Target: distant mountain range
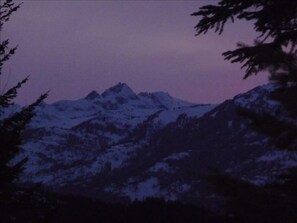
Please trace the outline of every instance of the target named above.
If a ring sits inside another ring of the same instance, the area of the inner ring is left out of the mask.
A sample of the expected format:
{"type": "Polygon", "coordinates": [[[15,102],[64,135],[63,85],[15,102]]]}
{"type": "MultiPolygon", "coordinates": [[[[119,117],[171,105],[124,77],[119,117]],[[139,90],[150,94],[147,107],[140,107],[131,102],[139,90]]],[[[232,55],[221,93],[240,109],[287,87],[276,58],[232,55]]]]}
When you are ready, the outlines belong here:
{"type": "Polygon", "coordinates": [[[297,166],[297,154],[283,151],[271,146],[269,137],[254,131],[249,127],[250,121],[245,117],[238,114],[238,108],[247,108],[257,112],[280,112],[281,106],[277,102],[269,99],[268,94],[276,87],[272,84],[259,87],[226,101],[219,105],[203,104],[194,104],[171,97],[168,93],[160,92],[135,94],[125,83],[119,83],[100,94],[95,91],[90,92],[86,97],[73,101],[61,101],[51,104],[44,104],[37,109],[37,114],[24,134],[25,140],[22,153],[17,159],[26,156],[30,157],[20,181],[27,184],[41,184],[45,187],[57,191],[76,194],[98,198],[108,201],[140,200],[146,197],[163,197],[168,200],[179,200],[196,203],[209,201],[217,197],[209,189],[202,176],[206,174],[209,168],[215,168],[222,172],[226,172],[256,184],[263,184],[273,179],[275,175],[292,166],[297,166]]]}

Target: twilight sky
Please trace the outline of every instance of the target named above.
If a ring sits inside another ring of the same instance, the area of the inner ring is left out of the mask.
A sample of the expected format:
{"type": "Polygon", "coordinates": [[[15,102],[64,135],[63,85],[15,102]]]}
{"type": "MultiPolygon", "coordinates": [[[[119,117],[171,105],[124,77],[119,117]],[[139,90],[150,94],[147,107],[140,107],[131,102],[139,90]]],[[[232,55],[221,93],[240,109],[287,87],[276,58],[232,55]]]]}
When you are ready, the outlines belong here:
{"type": "Polygon", "coordinates": [[[93,89],[100,93],[109,87],[121,82],[125,82],[137,93],[142,92],[165,91],[178,98],[199,103],[217,103],[241,93],[267,81],[266,75],[259,75],[242,81],[243,73],[238,64],[233,64],[223,60],[221,53],[227,50],[235,48],[238,41],[250,43],[256,35],[253,31],[251,25],[242,22],[229,25],[220,37],[211,32],[203,36],[195,37],[194,27],[199,19],[189,15],[201,6],[216,1],[81,1],[24,1],[24,3],[5,25],[1,38],[10,38],[11,46],[18,45],[19,47],[15,55],[6,65],[4,70],[6,74],[1,78],[1,91],[6,83],[10,86],[30,74],[30,81],[21,89],[18,102],[24,104],[30,103],[43,92],[50,90],[50,97],[45,101],[49,103],[62,99],[77,99],[83,97],[93,89]]]}

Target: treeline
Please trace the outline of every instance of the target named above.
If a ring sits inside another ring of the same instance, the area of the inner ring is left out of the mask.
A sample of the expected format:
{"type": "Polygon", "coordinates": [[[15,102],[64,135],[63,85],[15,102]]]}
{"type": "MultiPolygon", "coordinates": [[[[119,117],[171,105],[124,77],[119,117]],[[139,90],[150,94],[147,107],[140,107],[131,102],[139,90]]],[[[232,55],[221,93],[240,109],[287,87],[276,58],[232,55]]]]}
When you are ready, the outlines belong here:
{"type": "Polygon", "coordinates": [[[105,203],[87,198],[47,192],[37,189],[27,188],[9,187],[1,190],[0,199],[0,222],[10,223],[8,222],[35,223],[46,223],[69,222],[73,223],[78,222],[86,222],[90,223],[94,222],[111,223],[164,223],[168,222],[173,223],[192,223],[197,222],[201,223],[224,222],[222,218],[217,217],[208,210],[188,204],[184,204],[180,202],[168,202],[158,198],[150,198],[143,201],[137,201],[126,205],[124,204],[105,203]]]}

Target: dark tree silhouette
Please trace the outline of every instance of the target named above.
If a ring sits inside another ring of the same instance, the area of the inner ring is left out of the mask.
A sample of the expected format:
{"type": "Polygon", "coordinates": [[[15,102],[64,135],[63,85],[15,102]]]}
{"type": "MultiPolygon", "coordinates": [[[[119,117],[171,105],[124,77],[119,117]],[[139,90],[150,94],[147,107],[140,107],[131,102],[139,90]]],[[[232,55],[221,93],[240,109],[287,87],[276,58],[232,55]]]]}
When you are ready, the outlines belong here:
{"type": "MultiPolygon", "coordinates": [[[[8,163],[19,153],[22,140],[22,133],[29,121],[34,115],[34,109],[46,98],[47,94],[43,94],[33,103],[20,109],[20,110],[9,115],[7,111],[14,105],[14,100],[17,96],[17,92],[22,85],[27,82],[28,78],[26,78],[7,90],[1,88],[0,99],[0,185],[2,186],[12,182],[20,173],[27,159],[25,158],[16,163],[12,164],[8,163]]],[[[10,0],[5,0],[0,2],[0,32],[2,31],[4,23],[8,21],[12,13],[18,10],[21,4],[16,4],[10,0]]],[[[4,40],[0,39],[0,77],[1,79],[4,62],[8,61],[15,52],[17,47],[9,48],[9,39],[4,40]]]]}
{"type": "MultiPolygon", "coordinates": [[[[240,63],[245,70],[244,79],[267,70],[270,74],[270,80],[276,83],[277,88],[271,93],[270,97],[279,101],[282,105],[283,113],[287,117],[279,117],[268,112],[260,114],[251,110],[240,108],[240,114],[252,120],[252,127],[256,130],[266,134],[270,136],[272,144],[279,148],[297,151],[297,105],[296,101],[297,95],[297,1],[287,0],[222,0],[216,5],[207,5],[202,7],[191,15],[201,17],[195,28],[198,35],[205,34],[211,30],[219,34],[223,32],[224,28],[228,21],[243,20],[253,22],[254,29],[259,35],[254,41],[254,45],[250,46],[240,42],[237,49],[228,51],[223,53],[224,58],[234,63],[240,63]]],[[[228,197],[226,204],[225,202],[226,218],[232,222],[284,222],[288,223],[297,221],[297,215],[296,211],[297,203],[297,172],[296,168],[292,168],[286,173],[281,175],[276,183],[267,184],[263,186],[256,186],[220,173],[215,173],[208,175],[207,179],[218,193],[228,197]]]]}
{"type": "Polygon", "coordinates": [[[238,44],[238,48],[232,51],[222,53],[226,60],[230,60],[233,63],[242,63],[242,68],[246,68],[244,78],[263,71],[269,71],[271,79],[280,87],[271,93],[271,98],[280,101],[289,115],[286,118],[289,122],[268,113],[260,115],[248,110],[241,109],[240,112],[254,121],[253,123],[255,128],[271,136],[274,144],[278,147],[290,150],[297,150],[297,127],[295,123],[297,116],[297,105],[296,101],[297,93],[297,1],[285,0],[253,0],[249,1],[239,0],[222,0],[216,5],[208,5],[201,7],[199,11],[191,15],[202,17],[196,26],[197,35],[204,34],[212,29],[220,35],[223,31],[225,25],[229,20],[233,22],[237,19],[254,22],[254,30],[259,33],[253,46],[248,46],[243,43],[238,44]]]}
{"type": "Polygon", "coordinates": [[[259,72],[268,70],[271,74],[270,79],[279,82],[297,82],[296,46],[297,42],[297,2],[290,0],[251,0],[247,1],[241,0],[222,0],[216,5],[207,5],[200,8],[200,10],[191,15],[202,17],[196,27],[197,35],[204,34],[212,29],[219,34],[223,32],[225,24],[229,21],[244,20],[253,22],[255,31],[259,33],[259,37],[255,39],[253,46],[249,46],[243,43],[238,43],[238,48],[232,51],[228,51],[223,53],[226,60],[229,60],[233,63],[243,63],[242,68],[246,68],[244,79],[259,72]]]}

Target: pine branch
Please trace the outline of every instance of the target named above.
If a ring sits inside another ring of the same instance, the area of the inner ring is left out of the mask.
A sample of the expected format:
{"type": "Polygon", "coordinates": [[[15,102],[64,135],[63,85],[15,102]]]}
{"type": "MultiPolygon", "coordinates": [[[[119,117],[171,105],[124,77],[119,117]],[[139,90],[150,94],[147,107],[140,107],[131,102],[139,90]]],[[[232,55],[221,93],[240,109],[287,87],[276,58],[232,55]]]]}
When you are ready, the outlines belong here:
{"type": "MultiPolygon", "coordinates": [[[[20,82],[15,86],[11,88],[2,95],[0,95],[0,108],[7,108],[7,107],[12,105],[15,103],[12,101],[17,95],[17,91],[22,85],[28,81],[28,77],[26,78],[20,82]]],[[[4,111],[0,110],[0,115],[2,111],[3,112],[4,111]]]]}
{"type": "Polygon", "coordinates": [[[9,117],[5,119],[0,123],[0,127],[6,130],[7,131],[18,131],[18,132],[22,131],[34,115],[34,111],[36,107],[40,105],[48,95],[48,91],[47,93],[41,95],[35,102],[24,108],[20,111],[15,113],[9,117]]]}
{"type": "Polygon", "coordinates": [[[4,22],[7,22],[9,20],[10,16],[13,12],[15,12],[19,9],[22,4],[22,3],[15,5],[16,4],[11,1],[13,0],[6,0],[2,5],[0,1],[0,31],[2,30],[4,22]]]}
{"type": "Polygon", "coordinates": [[[199,9],[199,11],[192,14],[201,18],[195,28],[197,32],[196,35],[204,34],[211,30],[219,34],[223,32],[225,24],[229,21],[239,20],[254,21],[254,30],[260,34],[255,40],[255,46],[250,46],[240,43],[237,49],[223,53],[225,60],[229,60],[233,63],[241,63],[245,69],[244,79],[252,75],[255,75],[262,71],[269,71],[271,80],[282,82],[288,82],[290,81],[297,82],[297,70],[296,66],[297,54],[297,1],[285,0],[251,0],[247,1],[239,0],[222,0],[216,5],[207,5],[199,9]]]}
{"type": "Polygon", "coordinates": [[[238,17],[247,19],[250,15],[248,16],[244,10],[249,8],[253,6],[257,1],[253,0],[247,1],[246,2],[234,0],[222,0],[218,6],[214,5],[208,5],[201,7],[198,11],[191,14],[193,16],[197,16],[202,17],[198,23],[195,27],[196,31],[197,31],[196,35],[204,34],[208,32],[209,30],[214,29],[214,32],[219,34],[219,35],[223,32],[225,24],[230,20],[234,22],[235,17],[238,17]]]}
{"type": "Polygon", "coordinates": [[[231,51],[224,52],[223,55],[225,58],[225,60],[229,60],[233,63],[239,63],[243,64],[241,68],[246,68],[244,79],[252,75],[256,75],[258,73],[262,71],[268,70],[272,73],[276,73],[276,71],[282,71],[288,73],[292,71],[292,64],[295,63],[296,59],[295,55],[286,52],[282,50],[281,46],[274,42],[269,43],[258,43],[254,46],[248,46],[242,43],[238,44],[239,48],[235,50],[231,51]]]}

